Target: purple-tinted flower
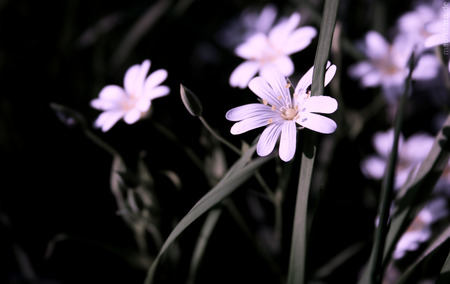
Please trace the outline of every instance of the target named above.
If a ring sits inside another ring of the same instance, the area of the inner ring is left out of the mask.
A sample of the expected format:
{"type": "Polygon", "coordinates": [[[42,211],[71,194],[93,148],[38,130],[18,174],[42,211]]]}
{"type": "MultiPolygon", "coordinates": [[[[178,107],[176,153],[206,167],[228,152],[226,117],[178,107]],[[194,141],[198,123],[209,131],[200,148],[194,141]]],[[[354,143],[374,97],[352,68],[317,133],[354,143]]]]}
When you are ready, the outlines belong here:
{"type": "Polygon", "coordinates": [[[167,71],[161,68],[147,76],[151,64],[149,60],[145,60],[142,64],[137,64],[130,67],[127,71],[124,77],[124,88],[116,85],[106,85],[100,92],[98,98],[91,101],[92,107],[103,111],[95,121],[95,126],[100,128],[105,132],[109,130],[116,122],[123,118],[127,124],[133,124],[141,118],[146,115],[150,108],[153,99],[167,95],[170,90],[167,86],[160,85],[167,77],[167,71]]]}
{"type": "MultiPolygon", "coordinates": [[[[310,96],[310,87],[312,82],[313,68],[311,68],[300,80],[294,91],[294,96],[290,95],[290,88],[293,88],[285,76],[276,69],[262,69],[261,76],[250,80],[249,87],[263,102],[250,104],[234,108],[227,112],[226,118],[231,121],[238,121],[231,128],[231,134],[240,134],[259,127],[267,126],[259,139],[257,146],[257,153],[261,156],[266,156],[272,152],[280,136],[279,156],[284,161],[289,161],[293,158],[296,148],[297,123],[301,128],[308,128],[314,131],[327,134],[334,132],[337,126],[333,120],[316,113],[333,113],[337,108],[337,101],[333,98],[326,96],[310,96]]],[[[334,76],[336,71],[336,66],[328,63],[325,78],[325,86],[329,83],[334,76]]]]}

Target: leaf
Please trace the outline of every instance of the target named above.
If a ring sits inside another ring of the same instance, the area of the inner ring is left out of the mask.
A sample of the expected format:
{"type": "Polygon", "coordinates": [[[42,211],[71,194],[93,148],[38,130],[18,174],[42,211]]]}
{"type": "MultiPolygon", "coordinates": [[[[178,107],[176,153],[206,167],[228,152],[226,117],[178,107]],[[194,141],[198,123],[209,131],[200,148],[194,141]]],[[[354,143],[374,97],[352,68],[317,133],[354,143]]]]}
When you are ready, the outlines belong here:
{"type": "Polygon", "coordinates": [[[237,188],[250,178],[255,173],[258,168],[271,159],[273,155],[265,157],[259,157],[249,162],[248,161],[255,150],[257,146],[253,146],[233,165],[222,180],[200,199],[175,227],[167,238],[148,272],[144,283],[148,284],[153,283],[157,267],[162,256],[169,248],[179,235],[195,221],[206,212],[219,203],[232,193],[237,188]]]}

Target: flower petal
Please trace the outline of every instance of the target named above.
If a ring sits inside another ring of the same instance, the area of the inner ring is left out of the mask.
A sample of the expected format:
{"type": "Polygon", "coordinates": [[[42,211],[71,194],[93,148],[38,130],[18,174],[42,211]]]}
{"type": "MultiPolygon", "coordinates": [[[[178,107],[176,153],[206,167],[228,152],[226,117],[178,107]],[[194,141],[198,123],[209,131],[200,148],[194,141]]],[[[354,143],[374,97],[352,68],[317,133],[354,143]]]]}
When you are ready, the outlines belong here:
{"type": "Polygon", "coordinates": [[[162,69],[159,69],[150,74],[145,81],[145,85],[144,90],[146,94],[149,92],[151,92],[152,89],[159,85],[166,79],[168,74],[166,70],[162,69]]]}
{"type": "Polygon", "coordinates": [[[287,19],[282,21],[274,27],[273,27],[268,36],[271,43],[272,43],[279,47],[285,45],[289,36],[299,24],[301,19],[300,14],[296,13],[294,13],[287,19]]]}
{"type": "Polygon", "coordinates": [[[282,126],[282,130],[281,134],[279,150],[279,155],[282,160],[286,162],[290,161],[293,157],[295,153],[296,149],[296,137],[297,133],[296,126],[294,121],[285,121],[282,126]]]}
{"type": "Polygon", "coordinates": [[[269,84],[265,78],[261,77],[254,77],[250,82],[248,86],[254,93],[264,101],[267,101],[267,103],[279,109],[280,108],[284,106],[283,102],[279,99],[278,100],[278,96],[279,96],[269,84]]]}
{"type": "Polygon", "coordinates": [[[168,95],[170,92],[170,88],[166,86],[162,85],[154,88],[148,93],[147,92],[145,98],[151,100],[168,95]]]}
{"type": "Polygon", "coordinates": [[[381,81],[381,76],[380,72],[376,70],[373,70],[369,72],[362,77],[360,82],[361,86],[366,87],[374,87],[380,85],[381,81]]]}
{"type": "Polygon", "coordinates": [[[96,127],[101,127],[102,131],[105,132],[107,131],[115,124],[125,115],[125,111],[119,110],[116,111],[109,111],[101,113],[94,123],[95,128],[96,127]]]}
{"type": "MultiPolygon", "coordinates": [[[[299,95],[304,94],[305,94],[307,89],[312,85],[314,66],[313,66],[305,73],[299,81],[295,89],[295,94],[299,95]]],[[[325,76],[324,86],[326,86],[331,80],[334,76],[336,72],[336,68],[334,64],[331,67],[331,62],[327,61],[326,68],[327,70],[325,76]]]]}
{"type": "Polygon", "coordinates": [[[331,119],[327,117],[320,115],[312,113],[306,112],[304,112],[296,121],[298,124],[304,127],[320,133],[329,134],[334,132],[337,127],[336,123],[331,119]]]}
{"type": "Polygon", "coordinates": [[[382,35],[375,31],[370,31],[366,34],[365,41],[366,46],[366,50],[365,52],[368,57],[372,59],[378,59],[384,57],[389,51],[389,45],[382,35]]]}
{"type": "Polygon", "coordinates": [[[275,68],[265,68],[261,70],[261,76],[268,82],[272,89],[272,95],[276,98],[277,102],[281,100],[281,106],[286,106],[291,105],[292,101],[291,96],[289,90],[289,85],[287,85],[287,81],[285,76],[278,70],[275,68]]]}
{"type": "Polygon", "coordinates": [[[269,120],[274,118],[274,116],[270,114],[263,114],[259,116],[254,116],[236,123],[231,128],[230,132],[235,135],[243,133],[253,129],[268,125],[270,123],[269,120]]]}
{"type": "Polygon", "coordinates": [[[128,124],[132,124],[139,120],[141,116],[141,112],[138,109],[134,108],[127,112],[125,116],[124,117],[124,121],[128,124]]]}
{"type": "Polygon", "coordinates": [[[266,156],[272,152],[275,146],[281,131],[282,130],[283,122],[279,122],[281,123],[274,123],[269,125],[262,133],[259,139],[257,146],[257,154],[260,156],[266,156]]]}
{"type": "Polygon", "coordinates": [[[262,33],[257,33],[249,38],[249,39],[242,44],[238,46],[235,50],[236,55],[248,60],[255,60],[260,59],[264,52],[267,48],[271,48],[268,45],[268,41],[266,35],[262,33]]]}
{"type": "Polygon", "coordinates": [[[261,116],[265,114],[273,113],[270,106],[259,103],[252,103],[254,104],[249,104],[237,107],[230,110],[225,115],[227,120],[234,121],[239,121],[250,118],[251,117],[257,116],[261,116]]]}
{"type": "Polygon", "coordinates": [[[354,79],[358,79],[362,77],[366,74],[374,69],[374,68],[373,64],[367,61],[363,61],[354,64],[350,66],[349,67],[347,70],[349,76],[354,79]]]}
{"type": "Polygon", "coordinates": [[[363,174],[367,177],[378,180],[382,179],[382,176],[383,178],[386,167],[386,160],[381,158],[377,156],[369,156],[369,157],[363,160],[361,164],[361,170],[363,174]]]}
{"type": "Polygon", "coordinates": [[[283,51],[283,53],[287,55],[295,53],[302,50],[308,46],[311,42],[313,38],[317,35],[317,30],[313,27],[308,26],[306,27],[302,27],[296,30],[291,34],[289,36],[286,43],[282,46],[281,47],[283,51]]]}
{"type": "Polygon", "coordinates": [[[304,108],[307,112],[322,113],[332,113],[337,110],[338,105],[337,100],[331,97],[327,96],[313,96],[309,98],[308,98],[303,105],[301,110],[299,111],[302,112],[304,108]]]}
{"type": "MultiPolygon", "coordinates": [[[[292,75],[294,71],[294,65],[292,61],[289,56],[279,56],[272,62],[273,63],[268,65],[269,68],[274,68],[274,67],[280,71],[285,77],[292,75]]],[[[262,69],[266,69],[268,67],[266,67],[262,69]]],[[[263,71],[259,72],[262,73],[262,72],[263,71]]]]}
{"type": "Polygon", "coordinates": [[[238,87],[243,89],[244,88],[248,86],[249,82],[256,74],[259,70],[260,66],[259,62],[255,61],[246,61],[242,63],[232,72],[232,73],[229,80],[229,84],[233,87],[238,87]]]}
{"type": "Polygon", "coordinates": [[[129,94],[133,94],[137,97],[141,96],[143,91],[145,78],[149,70],[150,66],[150,60],[146,60],[141,64],[134,65],[128,69],[125,75],[124,80],[124,85],[125,91],[129,94]]]}

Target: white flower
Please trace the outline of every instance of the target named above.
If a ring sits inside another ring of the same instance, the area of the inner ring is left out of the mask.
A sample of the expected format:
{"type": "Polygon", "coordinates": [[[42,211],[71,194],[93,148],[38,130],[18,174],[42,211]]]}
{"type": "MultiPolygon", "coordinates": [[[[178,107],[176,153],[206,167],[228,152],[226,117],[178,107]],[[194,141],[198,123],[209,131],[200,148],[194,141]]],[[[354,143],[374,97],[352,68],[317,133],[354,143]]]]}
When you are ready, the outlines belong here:
{"type": "MultiPolygon", "coordinates": [[[[394,188],[399,189],[405,183],[411,171],[425,159],[431,149],[434,142],[434,138],[426,133],[417,133],[405,140],[401,134],[399,138],[398,156],[394,188]]],[[[385,170],[387,166],[388,158],[392,149],[394,138],[394,129],[390,129],[385,132],[377,132],[373,138],[373,144],[377,153],[376,155],[372,155],[362,161],[361,168],[363,173],[368,177],[379,180],[383,178],[385,170]]]]}
{"type": "Polygon", "coordinates": [[[235,49],[235,53],[246,61],[242,63],[232,72],[229,82],[231,86],[236,87],[245,88],[251,79],[259,72],[265,69],[272,68],[276,68],[285,76],[290,76],[294,71],[294,64],[288,56],[306,48],[317,33],[316,29],[309,26],[296,29],[300,21],[300,14],[294,12],[290,18],[281,22],[271,29],[267,34],[261,33],[257,33],[250,37],[247,41],[240,45],[235,49]]]}
{"type": "Polygon", "coordinates": [[[448,215],[447,203],[445,199],[441,198],[435,198],[427,204],[425,206],[414,219],[409,227],[399,240],[396,246],[396,248],[393,254],[393,259],[399,259],[403,257],[409,251],[413,251],[418,249],[421,244],[426,241],[430,238],[432,233],[431,226],[432,224],[448,215]]]}
{"type": "MultiPolygon", "coordinates": [[[[326,96],[311,96],[310,89],[312,83],[313,67],[300,79],[292,98],[289,89],[293,88],[287,79],[276,69],[266,69],[262,70],[261,77],[257,77],[251,80],[248,87],[262,100],[262,103],[254,103],[245,105],[231,109],[226,114],[226,118],[231,121],[239,121],[231,127],[231,133],[235,135],[240,134],[259,127],[267,126],[259,139],[257,146],[257,153],[261,156],[266,156],[272,152],[278,139],[281,135],[279,150],[279,156],[284,161],[288,161],[292,159],[295,153],[296,147],[296,137],[297,131],[296,124],[315,131],[328,134],[334,132],[337,126],[335,122],[329,118],[316,114],[317,113],[333,113],[337,108],[337,101],[333,98],[326,96]]],[[[336,66],[328,63],[325,78],[325,86],[329,83],[334,76],[336,71],[336,66]]]]}
{"type": "Polygon", "coordinates": [[[124,77],[124,88],[116,85],[106,85],[100,92],[98,98],[91,101],[91,107],[104,111],[100,114],[95,123],[95,127],[101,127],[102,131],[106,132],[118,121],[123,118],[127,124],[133,124],[141,118],[146,115],[150,108],[153,99],[167,95],[170,90],[167,86],[160,85],[167,77],[167,71],[162,68],[152,73],[147,77],[148,72],[151,64],[149,60],[145,60],[142,64],[137,64],[130,67],[127,71],[124,77]]]}
{"type": "MultiPolygon", "coordinates": [[[[399,95],[403,94],[404,83],[408,73],[408,60],[415,46],[402,35],[397,36],[391,45],[378,33],[372,30],[366,34],[363,46],[363,51],[367,57],[367,60],[359,62],[349,67],[348,72],[350,76],[355,79],[360,79],[360,83],[362,87],[372,87],[381,86],[384,95],[388,103],[395,103],[399,95]]],[[[437,75],[439,66],[439,61],[434,55],[424,54],[417,60],[412,76],[413,79],[420,80],[432,79],[437,75]]]]}

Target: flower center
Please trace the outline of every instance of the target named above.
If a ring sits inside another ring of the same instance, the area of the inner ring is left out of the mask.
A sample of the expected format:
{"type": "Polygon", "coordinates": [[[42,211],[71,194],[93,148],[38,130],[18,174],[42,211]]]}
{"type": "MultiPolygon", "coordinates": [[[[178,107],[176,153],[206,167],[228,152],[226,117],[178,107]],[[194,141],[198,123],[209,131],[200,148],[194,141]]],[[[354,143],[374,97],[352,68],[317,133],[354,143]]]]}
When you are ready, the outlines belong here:
{"type": "Polygon", "coordinates": [[[286,120],[294,120],[297,115],[298,111],[298,107],[297,106],[294,108],[286,108],[281,110],[281,117],[286,120]]]}

